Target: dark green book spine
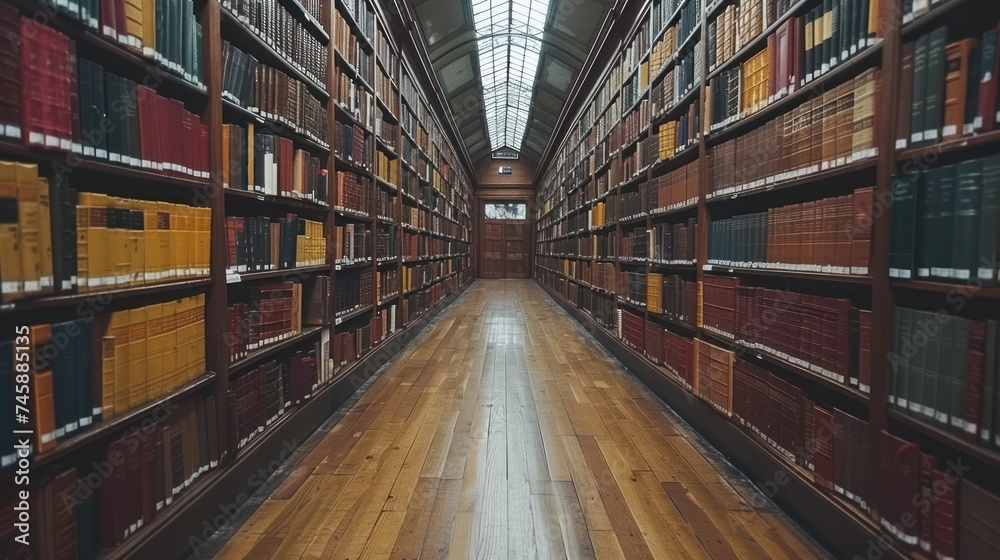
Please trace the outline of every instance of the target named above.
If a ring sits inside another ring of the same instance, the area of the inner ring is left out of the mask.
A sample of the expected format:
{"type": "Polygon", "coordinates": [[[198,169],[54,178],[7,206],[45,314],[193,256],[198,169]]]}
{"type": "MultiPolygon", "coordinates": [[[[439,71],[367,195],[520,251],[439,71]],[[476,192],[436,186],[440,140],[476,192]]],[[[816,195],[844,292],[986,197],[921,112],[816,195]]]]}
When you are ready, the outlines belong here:
{"type": "Polygon", "coordinates": [[[986,324],[986,343],[982,399],[979,440],[982,445],[990,446],[995,402],[994,401],[994,393],[997,381],[997,371],[998,361],[997,357],[998,343],[998,320],[988,320],[986,324]]]}
{"type": "Polygon", "coordinates": [[[931,278],[948,279],[953,277],[952,258],[951,253],[953,246],[952,240],[954,231],[956,190],[958,181],[956,164],[940,168],[936,183],[934,187],[932,208],[935,217],[931,225],[929,233],[932,250],[930,258],[931,278]]]}
{"type": "Polygon", "coordinates": [[[927,74],[926,97],[924,115],[924,141],[937,141],[940,137],[940,132],[943,122],[945,86],[945,72],[946,68],[945,53],[947,34],[947,28],[943,26],[934,30],[930,35],[927,57],[927,74]]]}
{"type": "Polygon", "coordinates": [[[957,167],[957,182],[955,192],[953,241],[952,246],[952,277],[961,280],[969,280],[978,276],[978,241],[980,226],[983,169],[982,160],[974,159],[959,163],[957,167]]]}
{"type": "Polygon", "coordinates": [[[916,237],[915,231],[917,211],[917,195],[919,183],[919,175],[912,173],[894,177],[892,184],[892,221],[889,264],[891,277],[908,279],[913,277],[914,265],[914,245],[916,237]]]}
{"type": "Polygon", "coordinates": [[[934,225],[937,219],[935,209],[937,184],[940,180],[941,169],[932,169],[922,174],[919,184],[917,200],[916,227],[916,238],[914,250],[914,262],[917,278],[930,278],[931,258],[933,254],[933,237],[934,225]]]}
{"type": "Polygon", "coordinates": [[[908,409],[908,385],[910,366],[910,358],[908,354],[910,345],[911,310],[901,307],[895,307],[893,356],[890,362],[893,378],[891,393],[894,397],[894,403],[899,409],[908,409]]]}
{"type": "Polygon", "coordinates": [[[91,62],[92,74],[91,78],[93,111],[94,129],[93,143],[96,157],[102,159],[108,159],[109,143],[108,134],[104,132],[107,116],[105,98],[105,93],[107,85],[105,72],[101,65],[91,62]]]}
{"type": "Polygon", "coordinates": [[[963,429],[963,415],[966,379],[968,371],[968,367],[971,321],[967,319],[957,317],[944,327],[954,326],[954,334],[951,341],[952,345],[950,349],[950,360],[942,370],[947,370],[950,384],[949,404],[947,408],[948,417],[946,421],[952,429],[963,429]]]}
{"type": "Polygon", "coordinates": [[[93,89],[91,84],[92,76],[92,62],[83,58],[78,58],[78,92],[80,104],[81,143],[83,147],[83,155],[90,158],[95,156],[93,137],[94,131],[94,108],[92,96],[93,89]]]}
{"type": "Polygon", "coordinates": [[[127,113],[129,132],[129,152],[133,165],[141,165],[142,156],[141,151],[141,141],[139,123],[138,101],[136,83],[130,80],[125,80],[126,89],[127,113]]]}
{"type": "Polygon", "coordinates": [[[121,98],[121,81],[119,77],[108,72],[105,76],[105,113],[110,122],[106,132],[108,156],[110,160],[117,163],[122,161],[123,147],[123,121],[124,108],[121,98]]]}
{"type": "Polygon", "coordinates": [[[1000,223],[1000,155],[994,155],[984,159],[983,164],[980,227],[978,238],[977,273],[978,278],[985,283],[992,284],[997,280],[998,258],[997,252],[998,240],[998,223],[1000,223]]]}
{"type": "Polygon", "coordinates": [[[928,87],[927,81],[928,71],[928,54],[930,39],[930,35],[924,35],[917,39],[914,50],[914,60],[913,89],[910,128],[910,143],[924,142],[925,119],[924,121],[926,96],[928,87]]]}
{"type": "MultiPolygon", "coordinates": [[[[928,376],[925,382],[925,390],[928,394],[927,407],[928,418],[942,425],[947,425],[950,399],[951,382],[948,376],[951,370],[952,351],[954,343],[956,326],[958,317],[950,317],[947,323],[941,324],[936,336],[927,336],[930,341],[927,365],[927,372],[928,376]]],[[[927,318],[932,318],[932,314],[927,313],[927,318]]]]}

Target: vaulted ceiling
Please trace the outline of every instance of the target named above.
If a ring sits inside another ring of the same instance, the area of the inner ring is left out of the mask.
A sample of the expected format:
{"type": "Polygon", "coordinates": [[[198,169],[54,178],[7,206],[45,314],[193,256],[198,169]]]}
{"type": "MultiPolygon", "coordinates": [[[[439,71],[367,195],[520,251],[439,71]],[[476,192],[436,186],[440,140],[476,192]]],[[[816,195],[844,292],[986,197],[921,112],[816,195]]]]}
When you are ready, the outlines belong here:
{"type": "Polygon", "coordinates": [[[489,156],[494,149],[511,148],[536,162],[541,159],[565,103],[614,0],[410,0],[429,56],[469,155],[474,161],[489,156]],[[524,140],[518,144],[522,130],[524,140]]]}

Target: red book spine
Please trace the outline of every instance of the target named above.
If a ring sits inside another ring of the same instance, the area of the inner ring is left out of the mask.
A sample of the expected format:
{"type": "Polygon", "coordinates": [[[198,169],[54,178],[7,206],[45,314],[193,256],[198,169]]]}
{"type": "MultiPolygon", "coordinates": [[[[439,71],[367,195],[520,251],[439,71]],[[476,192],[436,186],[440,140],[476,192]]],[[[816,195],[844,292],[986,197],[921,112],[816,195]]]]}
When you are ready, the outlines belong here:
{"type": "Polygon", "coordinates": [[[933,534],[932,545],[938,560],[953,560],[957,558],[958,496],[956,485],[951,483],[951,474],[945,475],[942,471],[935,469],[932,473],[932,487],[937,498],[933,506],[933,534]],[[939,489],[944,489],[943,493],[938,493],[939,489]]]}
{"type": "Polygon", "coordinates": [[[986,324],[978,321],[970,322],[969,337],[968,360],[967,365],[962,423],[963,436],[968,441],[975,443],[979,438],[979,422],[981,410],[984,378],[986,341],[986,324]]]}
{"type": "Polygon", "coordinates": [[[935,495],[933,491],[933,473],[937,468],[937,461],[935,457],[925,453],[921,453],[920,484],[920,495],[919,510],[920,520],[918,542],[920,549],[928,553],[932,552],[932,545],[934,528],[933,503],[935,499],[935,495]]]}

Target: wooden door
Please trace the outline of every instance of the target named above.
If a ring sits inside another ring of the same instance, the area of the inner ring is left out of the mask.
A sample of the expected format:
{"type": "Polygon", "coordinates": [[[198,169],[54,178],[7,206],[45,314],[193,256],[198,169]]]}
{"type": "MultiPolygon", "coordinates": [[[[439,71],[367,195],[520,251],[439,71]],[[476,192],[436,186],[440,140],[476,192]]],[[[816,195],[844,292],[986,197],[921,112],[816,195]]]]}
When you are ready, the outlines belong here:
{"type": "Polygon", "coordinates": [[[482,278],[504,278],[504,220],[484,220],[484,238],[483,269],[482,278]]]}
{"type": "Polygon", "coordinates": [[[505,221],[504,234],[505,237],[504,242],[505,258],[504,277],[509,278],[527,278],[527,254],[526,247],[525,230],[527,221],[505,221]]]}

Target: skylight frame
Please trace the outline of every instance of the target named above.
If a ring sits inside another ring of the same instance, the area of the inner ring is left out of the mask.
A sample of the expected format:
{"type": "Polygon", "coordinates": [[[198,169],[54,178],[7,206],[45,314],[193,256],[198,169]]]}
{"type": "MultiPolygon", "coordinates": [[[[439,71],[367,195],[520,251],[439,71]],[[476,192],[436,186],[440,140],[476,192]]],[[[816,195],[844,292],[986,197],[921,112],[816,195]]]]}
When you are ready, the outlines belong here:
{"type": "Polygon", "coordinates": [[[471,0],[477,40],[477,47],[483,91],[484,109],[492,151],[507,148],[520,151],[525,135],[532,96],[540,62],[541,40],[550,4],[550,0],[471,0]]]}

